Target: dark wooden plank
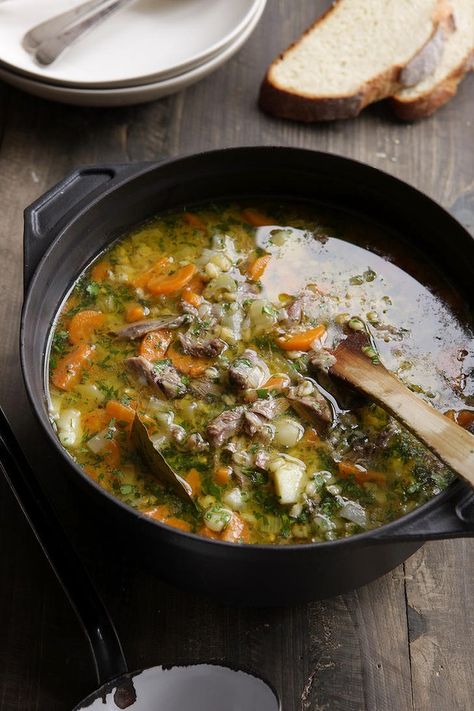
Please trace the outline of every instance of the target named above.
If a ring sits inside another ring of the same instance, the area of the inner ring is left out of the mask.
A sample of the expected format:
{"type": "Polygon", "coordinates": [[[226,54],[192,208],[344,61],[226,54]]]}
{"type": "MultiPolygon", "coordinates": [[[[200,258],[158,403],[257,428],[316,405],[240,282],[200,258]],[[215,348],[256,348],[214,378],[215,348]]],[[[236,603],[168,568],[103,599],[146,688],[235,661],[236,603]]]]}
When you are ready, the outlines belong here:
{"type": "MultiPolygon", "coordinates": [[[[472,604],[472,564],[469,543],[432,544],[407,563],[407,588],[401,568],[359,591],[332,600],[288,609],[240,610],[222,607],[165,585],[123,550],[110,551],[101,540],[86,540],[89,514],[71,505],[62,512],[116,620],[132,668],[168,661],[211,659],[257,668],[281,689],[285,711],[383,711],[425,709],[470,708],[473,678],[469,650],[474,640],[473,627],[466,623],[472,604]],[[455,648],[455,670],[447,664],[455,648]],[[415,613],[409,610],[408,621],[405,594],[415,613]]],[[[412,126],[395,123],[383,106],[371,108],[355,121],[319,126],[301,126],[263,116],[256,106],[259,82],[269,61],[313,19],[316,5],[322,8],[328,2],[269,0],[263,20],[248,43],[231,62],[197,85],[173,97],[144,106],[113,110],[88,110],[50,104],[1,87],[0,100],[0,184],[0,259],[9,265],[0,278],[0,333],[3,345],[0,351],[0,398],[21,430],[26,404],[20,390],[17,357],[17,322],[21,299],[21,211],[24,206],[78,164],[109,161],[146,160],[222,146],[264,143],[301,146],[345,154],[372,164],[410,181],[451,208],[466,223],[473,220],[472,166],[473,158],[470,103],[474,95],[472,78],[462,86],[459,97],[430,120],[412,126]]],[[[65,599],[2,481],[0,485],[0,617],[3,623],[0,647],[0,710],[6,711],[58,710],[66,708],[95,684],[83,636],[65,599]]]]}
{"type": "Polygon", "coordinates": [[[474,601],[474,552],[471,540],[463,541],[450,541],[427,544],[405,564],[411,664],[412,669],[414,709],[437,711],[463,711],[471,708],[474,691],[474,663],[472,653],[474,633],[471,612],[474,601]]]}

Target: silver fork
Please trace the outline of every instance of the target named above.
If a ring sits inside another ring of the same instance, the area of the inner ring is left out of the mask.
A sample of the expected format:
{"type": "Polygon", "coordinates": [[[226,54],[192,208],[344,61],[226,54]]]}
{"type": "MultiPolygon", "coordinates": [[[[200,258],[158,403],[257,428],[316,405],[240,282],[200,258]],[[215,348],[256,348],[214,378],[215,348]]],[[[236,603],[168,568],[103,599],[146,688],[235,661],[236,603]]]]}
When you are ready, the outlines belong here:
{"type": "Polygon", "coordinates": [[[63,31],[82,17],[86,15],[102,5],[106,4],[110,0],[90,0],[70,10],[57,15],[35,26],[25,34],[22,40],[22,45],[28,52],[35,52],[38,47],[46,40],[63,31]]]}
{"type": "Polygon", "coordinates": [[[62,52],[85,33],[102,22],[116,12],[135,0],[89,0],[89,1],[67,12],[61,14],[34,27],[24,36],[22,44],[26,50],[34,53],[35,59],[41,64],[47,65],[52,63],[62,52]],[[82,21],[76,21],[85,16],[82,21]]]}

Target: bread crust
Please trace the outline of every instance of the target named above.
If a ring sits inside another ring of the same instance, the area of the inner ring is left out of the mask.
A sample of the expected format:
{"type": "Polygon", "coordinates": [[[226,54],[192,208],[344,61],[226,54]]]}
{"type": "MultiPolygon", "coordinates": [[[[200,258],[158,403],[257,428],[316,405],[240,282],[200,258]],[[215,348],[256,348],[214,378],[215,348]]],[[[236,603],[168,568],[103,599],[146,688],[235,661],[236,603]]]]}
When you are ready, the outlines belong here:
{"type": "Polygon", "coordinates": [[[270,114],[284,118],[305,122],[312,122],[354,118],[369,104],[388,97],[403,87],[400,78],[401,72],[436,38],[440,25],[446,24],[449,28],[451,11],[448,0],[439,0],[433,15],[433,33],[425,44],[417,50],[409,62],[403,65],[395,65],[364,84],[356,94],[331,97],[317,97],[296,93],[279,86],[272,79],[272,70],[306,35],[310,33],[333,12],[341,0],[335,0],[332,5],[283,52],[272,62],[261,85],[258,102],[261,109],[270,114]]]}
{"type": "Polygon", "coordinates": [[[460,83],[468,72],[474,70],[474,48],[461,64],[457,67],[442,81],[433,89],[429,92],[415,99],[404,101],[391,96],[390,101],[390,105],[397,117],[403,120],[410,121],[428,117],[454,97],[460,83]]]}

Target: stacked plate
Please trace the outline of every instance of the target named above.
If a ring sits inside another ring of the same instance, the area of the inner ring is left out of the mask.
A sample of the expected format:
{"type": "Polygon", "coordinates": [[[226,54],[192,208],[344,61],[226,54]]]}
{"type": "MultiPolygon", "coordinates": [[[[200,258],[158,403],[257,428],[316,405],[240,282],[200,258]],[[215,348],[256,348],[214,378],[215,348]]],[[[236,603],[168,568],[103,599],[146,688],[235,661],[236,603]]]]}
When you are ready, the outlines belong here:
{"type": "Polygon", "coordinates": [[[79,39],[50,65],[43,68],[22,46],[22,38],[32,27],[81,3],[77,0],[12,0],[0,4],[0,79],[37,96],[70,104],[93,106],[114,106],[141,103],[165,96],[191,85],[215,70],[236,53],[253,32],[264,10],[266,0],[138,0],[114,15],[79,39]]]}

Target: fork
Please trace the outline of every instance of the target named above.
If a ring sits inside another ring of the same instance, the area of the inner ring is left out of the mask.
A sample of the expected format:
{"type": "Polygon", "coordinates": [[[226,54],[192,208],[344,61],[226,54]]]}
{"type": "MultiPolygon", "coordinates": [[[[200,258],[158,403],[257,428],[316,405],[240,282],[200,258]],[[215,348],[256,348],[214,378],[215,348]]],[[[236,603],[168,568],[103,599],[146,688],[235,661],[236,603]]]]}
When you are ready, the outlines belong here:
{"type": "Polygon", "coordinates": [[[77,20],[110,1],[108,0],[90,0],[70,10],[57,15],[35,26],[25,34],[22,40],[22,46],[28,51],[34,53],[39,46],[46,40],[63,31],[77,20]]]}
{"type": "Polygon", "coordinates": [[[36,60],[41,64],[48,65],[55,61],[61,53],[86,32],[101,23],[110,16],[135,0],[128,0],[90,0],[87,3],[41,24],[29,31],[23,40],[23,47],[27,43],[30,48],[28,51],[33,52],[36,60]],[[78,19],[87,15],[82,21],[74,23],[74,19],[78,19]]]}

